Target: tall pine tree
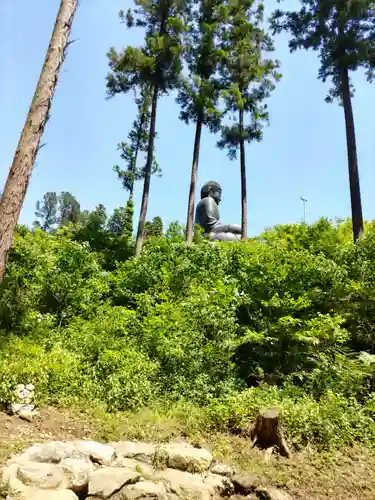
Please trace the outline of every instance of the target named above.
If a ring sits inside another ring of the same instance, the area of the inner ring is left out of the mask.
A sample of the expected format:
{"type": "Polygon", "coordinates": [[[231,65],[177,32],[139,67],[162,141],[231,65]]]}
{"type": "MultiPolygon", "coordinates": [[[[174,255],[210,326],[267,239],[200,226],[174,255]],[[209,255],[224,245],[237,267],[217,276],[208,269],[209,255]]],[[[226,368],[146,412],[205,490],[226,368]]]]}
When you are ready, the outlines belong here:
{"type": "Polygon", "coordinates": [[[192,241],[193,237],[195,197],[201,137],[203,126],[207,126],[211,132],[219,131],[221,114],[217,107],[220,95],[217,77],[217,69],[222,53],[220,46],[220,32],[225,21],[220,8],[222,1],[218,0],[197,0],[197,4],[192,13],[188,31],[188,41],[185,52],[185,57],[189,71],[189,76],[181,82],[177,101],[181,106],[180,118],[186,123],[195,122],[195,134],[187,214],[186,238],[189,245],[192,241]]]}
{"type": "Polygon", "coordinates": [[[81,221],[82,217],[81,211],[80,204],[76,198],[69,192],[62,192],[59,197],[59,210],[60,214],[58,220],[59,224],[61,227],[65,226],[69,224],[75,224],[81,221]]]}
{"type": "Polygon", "coordinates": [[[121,207],[115,208],[113,214],[109,218],[107,223],[107,227],[110,233],[116,236],[123,236],[128,239],[132,234],[132,218],[133,212],[131,213],[130,224],[130,229],[129,226],[129,220],[127,215],[128,203],[126,207],[121,207]]]}
{"type": "Polygon", "coordinates": [[[152,221],[146,221],[145,226],[145,237],[161,237],[163,234],[163,222],[160,216],[155,216],[152,221]]]}
{"type": "Polygon", "coordinates": [[[146,29],[145,42],[142,48],[128,47],[120,54],[112,48],[108,54],[111,73],[107,78],[107,86],[109,93],[128,92],[129,90],[149,85],[152,94],[151,103],[151,112],[146,165],[145,169],[144,184],[138,228],[135,254],[139,257],[143,244],[145,223],[146,219],[152,169],[156,127],[157,105],[159,96],[170,91],[177,86],[182,66],[181,56],[183,51],[182,36],[185,29],[185,19],[188,9],[187,0],[136,0],[137,8],[126,13],[120,11],[120,17],[127,22],[128,27],[142,27],[146,29]]]}
{"type": "Polygon", "coordinates": [[[343,105],[345,121],[352,218],[354,242],[363,234],[363,219],[358,164],[354,119],[351,99],[353,94],[354,88],[350,81],[350,73],[360,68],[365,68],[367,80],[371,81],[374,75],[375,59],[375,5],[372,0],[300,0],[300,10],[294,11],[285,11],[277,10],[272,17],[272,26],[275,33],[286,31],[292,36],[289,45],[291,52],[300,49],[312,49],[319,52],[320,66],[318,77],[324,81],[331,79],[332,86],[326,99],[327,103],[337,99],[343,105]]]}
{"type": "Polygon", "coordinates": [[[49,115],[61,67],[64,61],[74,18],[78,4],[78,0],[61,0],[60,6],[42,70],[17,148],[14,157],[8,176],[0,204],[0,281],[2,280],[9,251],[13,241],[14,232],[21,210],[37,154],[39,150],[41,138],[49,115]]]}
{"type": "Polygon", "coordinates": [[[34,226],[38,227],[47,232],[53,230],[58,221],[57,213],[58,205],[58,198],[56,192],[47,192],[44,196],[42,201],[37,201],[36,206],[36,210],[35,215],[38,219],[34,221],[34,226]]]}
{"type": "MultiPolygon", "coordinates": [[[[143,153],[147,153],[150,122],[151,115],[150,111],[151,103],[151,93],[149,87],[143,86],[140,92],[140,96],[135,99],[137,107],[137,116],[132,128],[128,135],[128,143],[123,142],[118,145],[118,150],[121,151],[120,155],[126,164],[126,170],[122,169],[119,165],[114,165],[114,170],[121,181],[123,186],[129,193],[129,197],[126,204],[125,213],[125,222],[124,227],[127,237],[131,237],[133,232],[133,225],[134,203],[133,199],[135,182],[145,178],[145,165],[138,167],[139,154],[143,153]]],[[[161,171],[155,157],[155,152],[152,167],[152,174],[156,174],[160,175],[161,171]]]]}
{"type": "Polygon", "coordinates": [[[266,31],[262,28],[264,7],[253,0],[233,0],[222,6],[223,14],[226,18],[227,22],[222,34],[222,49],[225,54],[224,62],[221,67],[222,84],[226,113],[235,117],[236,121],[233,125],[223,125],[222,130],[222,136],[217,145],[221,148],[227,148],[229,157],[235,160],[238,148],[240,152],[241,190],[241,213],[242,239],[247,238],[247,193],[245,143],[255,140],[260,141],[262,136],[263,123],[268,120],[267,106],[263,103],[275,86],[275,82],[280,76],[277,72],[278,62],[265,58],[263,54],[273,52],[273,43],[266,31]]]}

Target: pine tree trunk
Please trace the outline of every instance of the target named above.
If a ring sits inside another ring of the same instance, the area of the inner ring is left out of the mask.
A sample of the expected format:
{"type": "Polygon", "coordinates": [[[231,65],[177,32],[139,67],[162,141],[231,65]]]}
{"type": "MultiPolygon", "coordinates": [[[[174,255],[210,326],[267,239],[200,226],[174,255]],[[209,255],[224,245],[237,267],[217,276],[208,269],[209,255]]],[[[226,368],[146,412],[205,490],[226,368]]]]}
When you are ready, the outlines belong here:
{"type": "Polygon", "coordinates": [[[239,109],[239,119],[240,141],[240,155],[241,177],[241,219],[242,235],[242,239],[247,239],[247,197],[246,174],[245,149],[244,139],[243,135],[244,115],[243,109],[239,109]]]}
{"type": "Polygon", "coordinates": [[[0,206],[0,282],[3,278],[8,254],[13,241],[14,233],[24,200],[36,157],[40,146],[40,142],[49,114],[57,83],[59,73],[65,57],[74,17],[78,4],[78,0],[62,0],[48,49],[45,61],[33,99],[15,154],[8,176],[0,206]]]}
{"type": "Polygon", "coordinates": [[[187,222],[186,235],[187,233],[187,242],[190,246],[193,238],[194,218],[195,195],[197,176],[198,167],[199,159],[200,146],[202,127],[202,120],[197,120],[196,127],[194,146],[193,158],[191,174],[190,187],[188,203],[187,222]]]}
{"type": "Polygon", "coordinates": [[[158,95],[158,85],[155,84],[153,92],[151,113],[150,128],[149,140],[145,173],[143,193],[138,227],[135,252],[135,256],[137,257],[141,254],[144,238],[144,230],[147,213],[148,202],[150,186],[150,182],[152,169],[153,156],[156,124],[156,118],[158,95]]]}
{"type": "Polygon", "coordinates": [[[347,150],[351,201],[352,219],[354,241],[355,243],[363,233],[363,220],[361,198],[357,153],[354,120],[350,91],[348,71],[348,67],[342,70],[342,96],[344,109],[346,130],[347,150]]]}

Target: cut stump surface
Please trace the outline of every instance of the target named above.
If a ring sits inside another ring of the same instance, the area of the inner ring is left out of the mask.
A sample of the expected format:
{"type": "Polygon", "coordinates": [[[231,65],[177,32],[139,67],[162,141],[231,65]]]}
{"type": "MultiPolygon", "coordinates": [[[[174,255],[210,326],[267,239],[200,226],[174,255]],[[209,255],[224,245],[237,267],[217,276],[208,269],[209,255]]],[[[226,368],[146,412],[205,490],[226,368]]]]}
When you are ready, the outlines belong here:
{"type": "Polygon", "coordinates": [[[253,447],[256,446],[267,451],[267,455],[271,454],[274,447],[276,447],[281,455],[290,458],[291,453],[285,439],[282,427],[280,421],[280,411],[276,408],[267,408],[262,410],[261,410],[256,422],[250,434],[253,447]]]}

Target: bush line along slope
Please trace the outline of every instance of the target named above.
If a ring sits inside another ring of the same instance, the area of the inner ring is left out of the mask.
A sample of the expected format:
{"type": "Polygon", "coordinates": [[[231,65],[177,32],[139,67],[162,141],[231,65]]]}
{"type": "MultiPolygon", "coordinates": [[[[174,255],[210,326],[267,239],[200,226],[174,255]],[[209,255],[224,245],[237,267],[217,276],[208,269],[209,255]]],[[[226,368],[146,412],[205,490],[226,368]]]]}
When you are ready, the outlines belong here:
{"type": "Polygon", "coordinates": [[[177,230],[161,237],[149,237],[140,258],[117,261],[109,246],[93,249],[74,227],[60,229],[55,234],[19,227],[0,292],[1,355],[0,360],[0,402],[8,405],[16,383],[35,383],[40,404],[104,407],[106,411],[136,411],[143,408],[185,413],[196,428],[206,431],[238,432],[249,424],[261,407],[275,404],[281,408],[287,438],[296,449],[310,444],[320,448],[338,447],[359,441],[370,446],[375,442],[375,364],[371,355],[375,352],[375,334],[373,321],[375,305],[375,223],[367,223],[364,237],[354,246],[349,222],[333,224],[323,219],[309,227],[304,224],[278,226],[253,239],[235,244],[215,244],[199,241],[189,247],[177,230]]]}

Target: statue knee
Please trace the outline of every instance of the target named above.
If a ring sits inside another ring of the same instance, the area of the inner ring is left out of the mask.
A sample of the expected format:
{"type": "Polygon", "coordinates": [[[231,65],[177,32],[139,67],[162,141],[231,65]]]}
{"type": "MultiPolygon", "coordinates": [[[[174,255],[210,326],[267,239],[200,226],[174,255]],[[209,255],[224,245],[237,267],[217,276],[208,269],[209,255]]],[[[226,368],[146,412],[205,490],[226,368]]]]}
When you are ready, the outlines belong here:
{"type": "Polygon", "coordinates": [[[237,241],[241,240],[240,235],[228,232],[219,232],[217,233],[211,233],[210,236],[210,240],[213,241],[237,241]]]}

